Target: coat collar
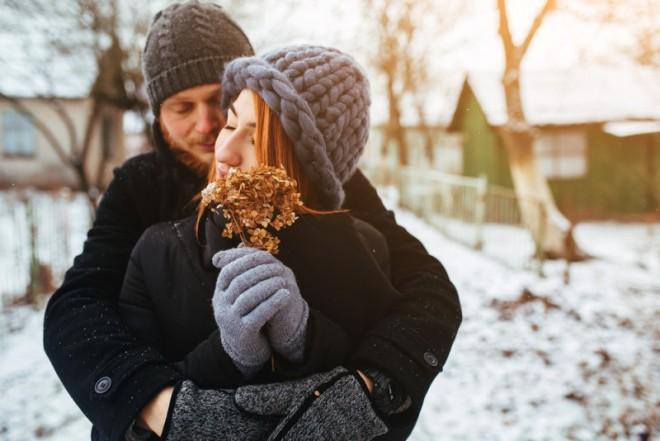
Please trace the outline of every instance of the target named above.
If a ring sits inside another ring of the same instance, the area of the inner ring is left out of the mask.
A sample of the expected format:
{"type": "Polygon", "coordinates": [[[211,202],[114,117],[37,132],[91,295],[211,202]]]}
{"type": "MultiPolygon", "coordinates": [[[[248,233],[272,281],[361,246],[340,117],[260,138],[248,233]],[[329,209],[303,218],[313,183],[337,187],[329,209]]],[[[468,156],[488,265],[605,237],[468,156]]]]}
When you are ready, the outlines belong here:
{"type": "Polygon", "coordinates": [[[227,221],[221,214],[212,212],[207,210],[203,216],[199,236],[199,240],[201,247],[201,256],[203,267],[208,270],[215,269],[212,264],[211,260],[214,254],[219,251],[237,247],[240,242],[238,238],[229,239],[221,235],[227,221]]]}

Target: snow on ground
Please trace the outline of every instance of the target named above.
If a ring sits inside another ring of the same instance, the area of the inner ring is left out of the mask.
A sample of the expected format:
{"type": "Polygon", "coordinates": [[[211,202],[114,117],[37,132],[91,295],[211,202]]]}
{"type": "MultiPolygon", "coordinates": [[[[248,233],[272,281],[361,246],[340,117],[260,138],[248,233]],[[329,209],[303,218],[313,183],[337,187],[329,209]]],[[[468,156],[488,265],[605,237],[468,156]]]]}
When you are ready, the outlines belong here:
{"type": "Polygon", "coordinates": [[[638,226],[589,224],[576,229],[577,238],[587,251],[597,256],[600,250],[607,257],[571,265],[569,285],[563,283],[564,263],[546,261],[543,279],[532,271],[521,271],[449,241],[409,214],[399,212],[399,221],[420,239],[430,251],[444,263],[459,292],[463,308],[464,320],[443,373],[435,381],[427,397],[413,440],[547,440],[652,439],[641,436],[652,429],[657,437],[659,388],[660,284],[657,267],[660,262],[660,240],[657,229],[654,237],[649,239],[645,230],[638,226]],[[636,252],[641,252],[648,265],[640,265],[636,252]],[[654,242],[653,252],[647,247],[654,242]]]}
{"type": "MultiPolygon", "coordinates": [[[[513,251],[511,261],[505,261],[508,236],[516,240],[517,234],[497,235],[495,229],[485,233],[486,245],[492,253],[482,254],[448,239],[412,214],[399,210],[398,218],[446,267],[458,290],[462,301],[464,320],[443,373],[436,379],[429,392],[412,440],[630,440],[653,439],[660,431],[658,413],[660,385],[660,327],[660,226],[649,231],[646,226],[615,224],[589,224],[578,227],[575,234],[581,245],[598,259],[571,265],[569,285],[563,284],[565,265],[561,262],[545,262],[543,278],[532,266],[519,267],[519,253],[513,251]],[[488,245],[489,234],[496,236],[501,246],[488,245]]],[[[4,398],[0,403],[0,440],[89,440],[89,425],[59,382],[43,352],[41,340],[43,311],[22,307],[5,311],[0,339],[0,388],[4,398]]]]}
{"type": "Polygon", "coordinates": [[[0,340],[0,388],[3,398],[0,404],[0,440],[23,441],[41,439],[53,441],[61,441],[90,440],[91,425],[75,405],[60,382],[43,350],[42,342],[43,308],[36,310],[29,307],[20,307],[4,313],[10,315],[8,327],[10,332],[0,340]]]}

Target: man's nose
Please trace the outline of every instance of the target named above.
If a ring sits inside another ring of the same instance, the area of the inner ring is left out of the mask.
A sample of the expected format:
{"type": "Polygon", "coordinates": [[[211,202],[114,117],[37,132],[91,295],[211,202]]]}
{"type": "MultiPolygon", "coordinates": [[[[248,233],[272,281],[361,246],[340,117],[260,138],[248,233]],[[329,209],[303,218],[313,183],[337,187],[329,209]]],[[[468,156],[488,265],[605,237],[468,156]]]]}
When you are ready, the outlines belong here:
{"type": "Polygon", "coordinates": [[[224,117],[220,109],[209,105],[205,105],[199,107],[198,113],[198,117],[195,128],[199,133],[206,134],[214,133],[224,123],[224,117]]]}

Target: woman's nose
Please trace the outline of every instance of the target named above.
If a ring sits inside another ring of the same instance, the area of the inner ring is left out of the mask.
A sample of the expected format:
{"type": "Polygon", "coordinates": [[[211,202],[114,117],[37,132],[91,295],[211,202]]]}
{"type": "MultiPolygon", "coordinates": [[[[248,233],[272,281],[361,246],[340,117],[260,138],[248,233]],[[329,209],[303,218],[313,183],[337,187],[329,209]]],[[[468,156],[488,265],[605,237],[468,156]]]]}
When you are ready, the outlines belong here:
{"type": "Polygon", "coordinates": [[[224,164],[230,167],[239,167],[242,161],[242,157],[238,149],[236,149],[234,145],[235,143],[232,136],[227,137],[220,135],[217,139],[215,147],[215,158],[218,163],[224,164]]]}

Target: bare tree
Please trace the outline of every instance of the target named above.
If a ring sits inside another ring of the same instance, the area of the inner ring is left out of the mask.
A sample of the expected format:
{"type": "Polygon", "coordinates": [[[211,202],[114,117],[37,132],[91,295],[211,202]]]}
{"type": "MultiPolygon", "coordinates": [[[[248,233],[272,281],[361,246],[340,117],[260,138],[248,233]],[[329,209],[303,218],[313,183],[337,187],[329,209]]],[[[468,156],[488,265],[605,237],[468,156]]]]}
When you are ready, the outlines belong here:
{"type": "Polygon", "coordinates": [[[505,56],[505,66],[502,79],[507,111],[507,121],[499,130],[507,151],[513,181],[524,223],[531,233],[543,254],[549,257],[568,257],[568,250],[575,248],[570,221],[558,210],[546,178],[541,172],[535,157],[533,148],[535,135],[525,116],[520,89],[521,64],[545,18],[556,8],[556,0],[547,0],[535,17],[526,35],[521,43],[514,43],[509,23],[506,0],[496,0],[499,19],[499,33],[505,56]]]}
{"type": "Polygon", "coordinates": [[[597,24],[599,29],[604,30],[623,29],[634,38],[623,41],[613,41],[606,59],[599,59],[594,54],[590,54],[588,48],[583,48],[583,57],[591,61],[611,61],[613,54],[620,55],[635,62],[639,65],[654,68],[660,68],[660,0],[629,0],[624,4],[616,0],[591,0],[569,1],[564,0],[561,4],[561,8],[586,23],[597,24]]]}
{"type": "Polygon", "coordinates": [[[392,141],[397,148],[399,163],[406,166],[409,162],[409,145],[402,119],[404,112],[414,112],[425,140],[425,150],[428,158],[432,160],[434,142],[429,119],[424,107],[428,99],[429,87],[431,76],[430,64],[433,58],[429,55],[433,43],[433,57],[442,56],[436,43],[441,35],[449,29],[463,11],[463,2],[445,0],[440,8],[437,3],[426,0],[365,0],[364,5],[367,17],[371,20],[377,42],[370,57],[372,66],[384,83],[384,94],[387,100],[387,117],[382,146],[383,151],[392,141]],[[437,10],[442,10],[442,14],[434,14],[437,10]]]}
{"type": "MultiPolygon", "coordinates": [[[[57,138],[52,132],[50,122],[42,120],[29,109],[21,99],[8,93],[0,93],[0,98],[6,100],[19,112],[30,117],[38,131],[42,134],[61,161],[75,173],[80,190],[87,194],[93,207],[95,197],[102,186],[102,173],[89,173],[90,149],[94,133],[104,112],[109,109],[136,111],[146,117],[147,103],[141,91],[143,81],[139,61],[140,48],[147,30],[150,14],[133,5],[115,0],[100,2],[89,0],[72,0],[61,2],[50,0],[26,0],[19,2],[9,0],[5,6],[16,17],[22,17],[22,23],[3,23],[13,34],[20,36],[22,31],[27,39],[37,34],[45,41],[41,53],[34,50],[27,52],[32,57],[31,66],[38,66],[32,75],[40,75],[42,82],[49,84],[59,80],[53,78],[49,70],[59,58],[67,59],[71,69],[70,75],[77,75],[76,68],[93,69],[93,79],[86,94],[91,102],[80,140],[73,119],[56,93],[46,93],[35,96],[48,104],[66,128],[68,136],[66,142],[57,138]],[[90,174],[97,175],[97,180],[91,181],[90,174]]],[[[97,171],[104,169],[108,156],[104,152],[97,166],[97,171]]],[[[11,69],[11,61],[2,61],[2,66],[11,69]]]]}

